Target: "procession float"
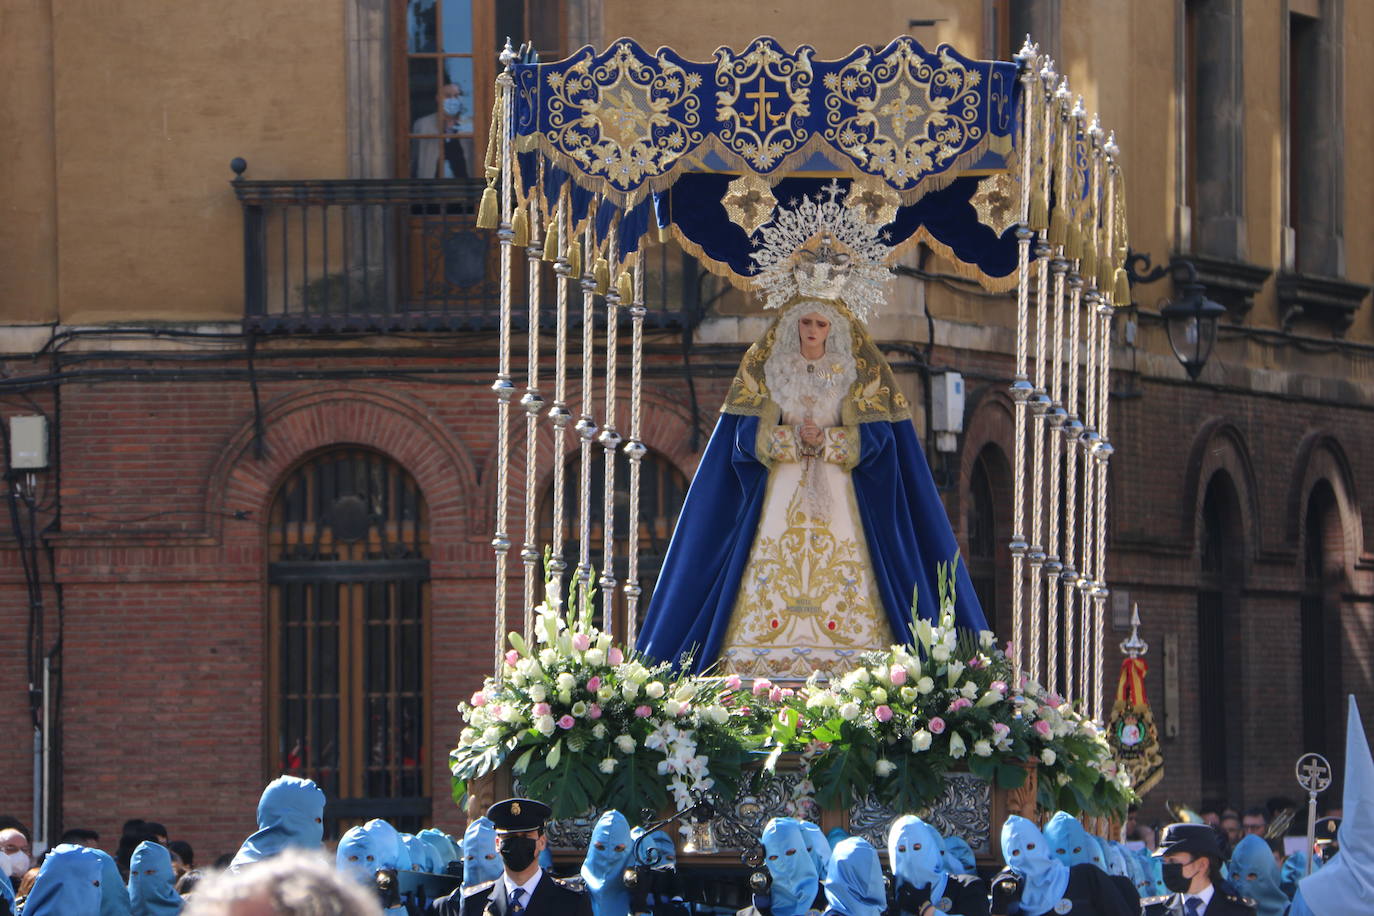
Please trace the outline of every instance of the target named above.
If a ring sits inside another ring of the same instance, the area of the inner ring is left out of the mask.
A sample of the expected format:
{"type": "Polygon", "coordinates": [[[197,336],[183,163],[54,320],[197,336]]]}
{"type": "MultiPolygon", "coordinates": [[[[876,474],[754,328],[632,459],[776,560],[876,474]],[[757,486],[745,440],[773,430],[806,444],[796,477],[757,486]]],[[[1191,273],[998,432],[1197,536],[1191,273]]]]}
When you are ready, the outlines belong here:
{"type": "Polygon", "coordinates": [[[552,805],[551,846],[582,855],[599,812],[615,808],[637,825],[672,821],[684,858],[725,859],[753,849],[768,818],[788,814],[869,838],[881,849],[894,816],[913,811],[992,865],[1003,819],[1067,810],[1104,835],[1160,767],[1138,658],[1128,658],[1114,706],[1104,696],[1109,375],[1113,310],[1128,303],[1124,180],[1115,141],[1029,40],[1013,62],[976,60],[905,37],[831,61],[764,37],[700,62],[624,39],[550,63],[507,47],[497,89],[479,223],[500,238],[500,334],[495,396],[495,632],[491,674],[462,710],[466,725],[451,756],[454,800],[473,814],[514,790],[552,805]],[[1016,301],[1013,529],[1008,633],[988,631],[902,395],[867,324],[886,307],[892,266],[923,244],[966,278],[1016,301]],[[760,302],[773,321],[744,356],[693,479],[651,600],[644,603],[639,565],[646,249],[671,242],[760,302]],[[550,479],[555,523],[541,542],[536,486],[550,479]],[[616,476],[628,470],[628,515],[615,511],[616,476]],[[565,523],[577,546],[576,562],[565,561],[565,523]]]}

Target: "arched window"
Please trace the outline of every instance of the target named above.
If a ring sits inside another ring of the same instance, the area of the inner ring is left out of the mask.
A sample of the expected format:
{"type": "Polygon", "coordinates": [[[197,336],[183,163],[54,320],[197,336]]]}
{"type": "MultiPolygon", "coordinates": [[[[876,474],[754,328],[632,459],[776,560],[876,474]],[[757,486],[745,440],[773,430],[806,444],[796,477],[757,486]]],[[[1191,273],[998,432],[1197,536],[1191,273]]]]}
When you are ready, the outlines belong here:
{"type": "Polygon", "coordinates": [[[1335,749],[1343,715],[1341,702],[1341,596],[1344,586],[1344,542],[1336,496],[1329,482],[1323,479],[1317,483],[1309,494],[1304,522],[1304,587],[1300,602],[1303,750],[1327,754],[1335,749]]]}
{"type": "MultiPolygon", "coordinates": [[[[641,459],[639,518],[639,583],[642,589],[638,612],[642,621],[689,485],[686,477],[666,459],[650,451],[641,459]]],[[[625,607],[622,588],[628,573],[627,565],[629,526],[629,460],[622,452],[616,451],[614,573],[618,583],[614,632],[623,636],[625,607]]],[[[578,562],[580,543],[578,520],[580,455],[573,454],[565,464],[564,517],[561,521],[564,542],[565,584],[570,583],[578,562]]],[[[593,463],[591,481],[590,561],[598,572],[602,565],[604,522],[604,473],[602,459],[598,454],[593,463]]],[[[539,536],[541,545],[551,544],[553,539],[553,491],[550,485],[541,502],[539,536]]],[[[595,599],[600,610],[600,591],[595,599]]],[[[625,641],[634,641],[632,633],[625,641]]]]}
{"type": "Polygon", "coordinates": [[[1243,730],[1235,719],[1240,711],[1240,606],[1244,559],[1244,549],[1239,498],[1233,480],[1228,473],[1219,470],[1209,480],[1203,501],[1200,537],[1200,570],[1197,596],[1198,724],[1202,797],[1207,798],[1240,798],[1240,778],[1243,755],[1243,730]]]}
{"type": "Polygon", "coordinates": [[[415,481],[401,466],[377,453],[343,447],[319,454],[299,466],[283,483],[272,506],[268,533],[269,639],[267,775],[291,774],[311,778],[327,793],[326,830],[332,837],[348,822],[383,816],[404,831],[418,829],[429,817],[429,553],[426,504],[415,481]]]}
{"type": "Polygon", "coordinates": [[[966,518],[966,562],[974,588],[990,629],[1004,639],[1008,638],[999,619],[1000,602],[1010,600],[1010,555],[1007,545],[1010,538],[1011,497],[1009,486],[1009,468],[1005,455],[998,446],[989,444],[979,452],[970,474],[966,518]]]}

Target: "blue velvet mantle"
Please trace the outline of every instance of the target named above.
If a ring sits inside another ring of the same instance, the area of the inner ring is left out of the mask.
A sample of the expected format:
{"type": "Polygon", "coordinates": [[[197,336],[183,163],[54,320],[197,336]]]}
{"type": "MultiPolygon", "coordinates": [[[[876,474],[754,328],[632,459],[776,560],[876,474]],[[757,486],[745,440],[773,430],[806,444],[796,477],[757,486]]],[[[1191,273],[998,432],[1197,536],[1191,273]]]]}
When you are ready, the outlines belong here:
{"type": "MultiPolygon", "coordinates": [[[[690,670],[699,674],[714,663],[720,652],[759,522],[769,471],[754,455],[759,418],[721,413],[689,490],[636,645],[637,649],[650,657],[680,664],[690,655],[690,670]]],[[[935,619],[940,611],[936,564],[949,562],[956,554],[957,544],[924,455],[910,421],[861,423],[861,456],[852,473],[854,493],[883,607],[897,642],[911,642],[912,595],[921,618],[935,619]]],[[[977,631],[987,626],[962,558],[956,573],[956,624],[977,631]]]]}

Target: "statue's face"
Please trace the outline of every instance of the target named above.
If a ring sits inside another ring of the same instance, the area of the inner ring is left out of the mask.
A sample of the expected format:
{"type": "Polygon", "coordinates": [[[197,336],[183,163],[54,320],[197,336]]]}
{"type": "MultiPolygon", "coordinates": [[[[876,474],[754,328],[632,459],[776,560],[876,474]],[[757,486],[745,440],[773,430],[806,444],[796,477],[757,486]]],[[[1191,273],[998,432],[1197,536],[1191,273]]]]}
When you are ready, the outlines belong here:
{"type": "Polygon", "coordinates": [[[798,322],[798,327],[800,339],[800,347],[804,355],[813,359],[824,353],[826,343],[831,327],[831,322],[824,316],[814,311],[801,317],[798,322]]]}

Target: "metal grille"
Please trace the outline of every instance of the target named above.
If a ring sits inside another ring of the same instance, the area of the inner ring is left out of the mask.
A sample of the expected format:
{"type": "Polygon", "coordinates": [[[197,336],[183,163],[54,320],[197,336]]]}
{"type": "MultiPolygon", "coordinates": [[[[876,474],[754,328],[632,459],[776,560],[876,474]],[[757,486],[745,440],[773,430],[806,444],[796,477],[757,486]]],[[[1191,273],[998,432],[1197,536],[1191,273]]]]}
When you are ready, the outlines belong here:
{"type": "Polygon", "coordinates": [[[282,486],[272,510],[269,537],[269,587],[272,644],[269,772],[304,776],[315,780],[327,794],[327,828],[335,835],[346,823],[380,815],[403,829],[419,828],[429,814],[427,734],[429,569],[426,508],[415,481],[398,465],[375,453],[351,449],[327,452],[303,464],[282,486]]]}

